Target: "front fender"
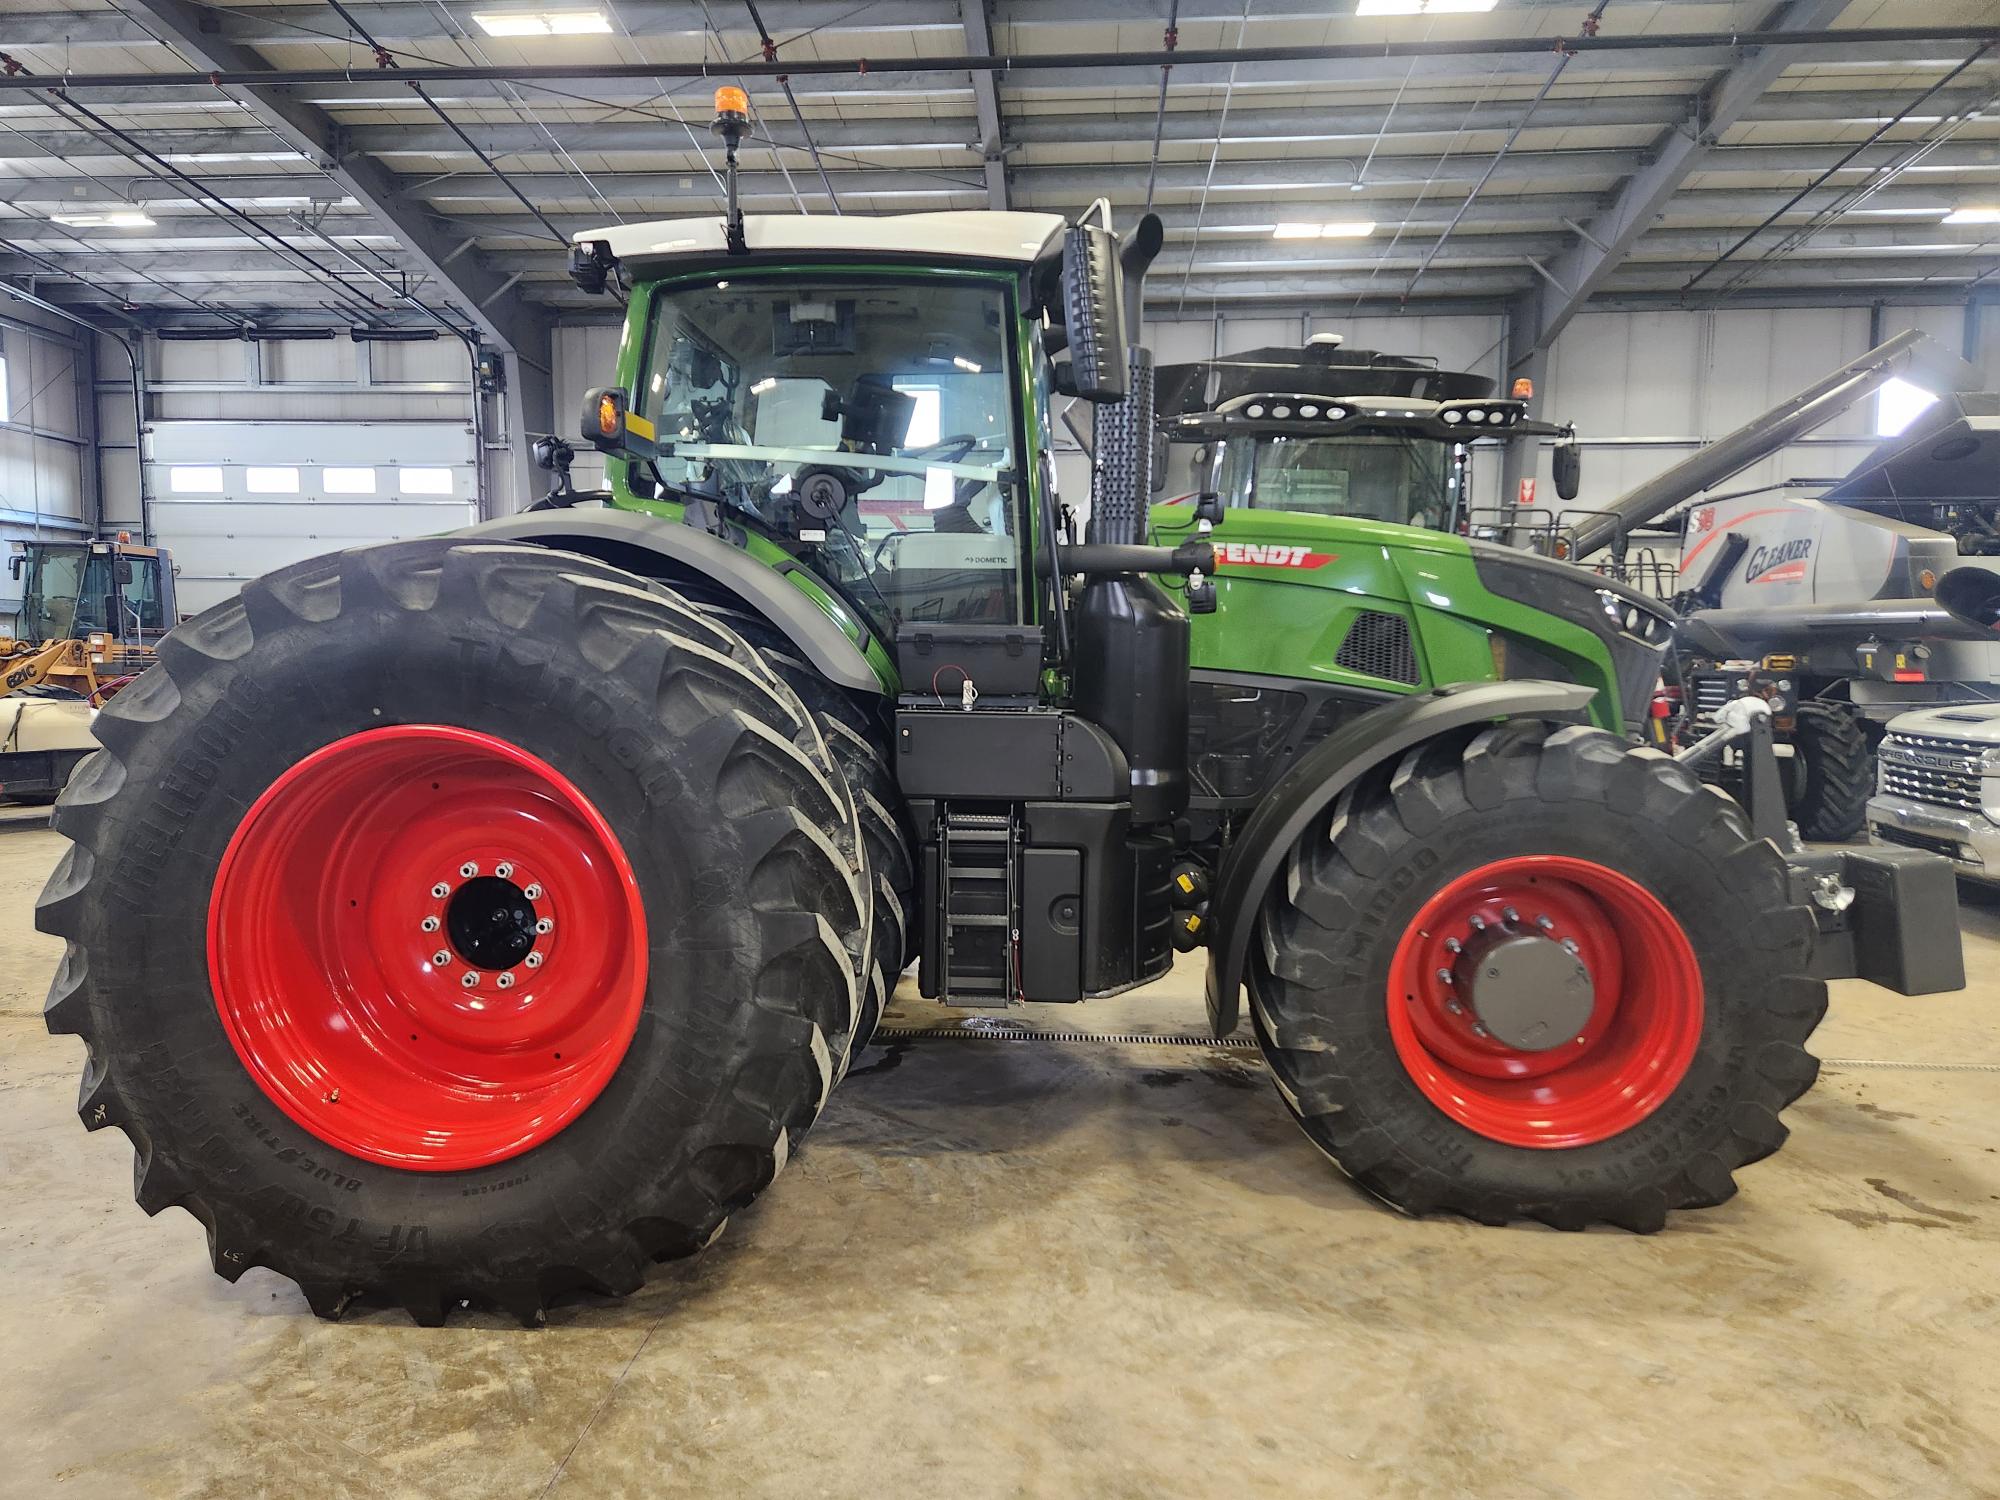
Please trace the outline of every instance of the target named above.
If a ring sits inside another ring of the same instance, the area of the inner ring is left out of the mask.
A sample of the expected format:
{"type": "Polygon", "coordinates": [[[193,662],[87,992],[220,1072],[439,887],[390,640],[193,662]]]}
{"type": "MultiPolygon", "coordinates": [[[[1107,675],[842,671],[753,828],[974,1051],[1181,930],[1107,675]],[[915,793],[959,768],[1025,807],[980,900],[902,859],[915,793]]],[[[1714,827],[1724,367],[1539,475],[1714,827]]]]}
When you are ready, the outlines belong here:
{"type": "Polygon", "coordinates": [[[779,569],[706,532],[657,515],[614,509],[561,509],[519,514],[475,525],[460,534],[484,539],[522,541],[583,553],[618,567],[668,578],[691,574],[714,582],[778,628],[822,676],[845,689],[881,693],[884,686],[860,649],[810,597],[785,579],[779,569]]]}
{"type": "Polygon", "coordinates": [[[1383,705],[1351,721],[1300,758],[1253,811],[1236,836],[1218,874],[1211,904],[1207,1008],[1213,1034],[1223,1038],[1238,1025],[1244,969],[1260,906],[1295,842],[1345,789],[1370,770],[1439,735],[1468,726],[1511,719],[1571,717],[1585,710],[1596,690],[1583,685],[1534,680],[1465,683],[1383,705]]]}

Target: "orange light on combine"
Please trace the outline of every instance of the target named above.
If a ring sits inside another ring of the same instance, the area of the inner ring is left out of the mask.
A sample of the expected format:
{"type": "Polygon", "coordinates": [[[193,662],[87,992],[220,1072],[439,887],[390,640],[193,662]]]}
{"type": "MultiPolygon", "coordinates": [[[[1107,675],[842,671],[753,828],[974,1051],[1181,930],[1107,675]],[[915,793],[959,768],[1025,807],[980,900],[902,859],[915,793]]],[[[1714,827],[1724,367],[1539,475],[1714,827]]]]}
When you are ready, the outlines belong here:
{"type": "Polygon", "coordinates": [[[621,428],[619,404],[614,395],[607,392],[598,399],[597,418],[600,434],[607,439],[615,438],[619,435],[621,428]]]}
{"type": "Polygon", "coordinates": [[[723,86],[717,88],[714,95],[714,104],[717,114],[728,114],[747,115],[748,111],[747,93],[741,88],[734,86],[723,86]]]}
{"type": "Polygon", "coordinates": [[[1512,385],[1512,398],[1517,399],[1532,399],[1534,392],[1532,380],[1527,377],[1520,377],[1515,379],[1512,385]]]}
{"type": "Polygon", "coordinates": [[[117,542],[120,544],[129,544],[131,540],[131,535],[129,531],[122,530],[117,533],[117,542]]]}

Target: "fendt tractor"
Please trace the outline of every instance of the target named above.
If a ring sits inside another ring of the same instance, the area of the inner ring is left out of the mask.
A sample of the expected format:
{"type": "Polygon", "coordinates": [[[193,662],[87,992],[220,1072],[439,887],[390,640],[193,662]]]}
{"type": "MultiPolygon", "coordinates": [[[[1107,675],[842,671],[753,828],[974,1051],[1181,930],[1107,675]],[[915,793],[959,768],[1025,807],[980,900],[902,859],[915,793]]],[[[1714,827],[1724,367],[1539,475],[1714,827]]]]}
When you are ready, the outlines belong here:
{"type": "Polygon", "coordinates": [[[434,1324],[459,1304],[494,1305],[532,1323],[569,1291],[631,1292],[650,1261],[697,1252],[768,1185],[814,1122],[913,956],[920,993],[963,1007],[1087,999],[1138,987],[1168,970],[1186,903],[1206,891],[1207,1004],[1218,1036],[1237,1027],[1241,995],[1281,1096],[1310,1138],[1364,1188],[1402,1211],[1647,1231],[1732,1195],[1735,1170],[1779,1148],[1782,1112],[1816,1077],[1806,1043],[1827,1003],[1810,893],[1739,807],[1633,737],[1671,620],[1661,607],[1543,558],[1355,521],[1321,572],[1354,588],[1304,631],[1202,537],[1146,546],[1153,373],[1138,314],[1159,220],[1114,234],[1107,212],[745,217],[734,209],[741,94],[719,95],[731,210],[722,217],[615,227],[579,237],[572,275],[628,301],[616,382],[586,398],[586,435],[607,454],[607,492],[435,539],[363,547],[279,570],[174,631],[154,668],[112,701],[55,818],[71,845],[40,902],[39,925],[68,939],[46,1018],[89,1044],[80,1115],[131,1136],[140,1206],[193,1213],[224,1278],[272,1267],[329,1317],[366,1295],[434,1324]],[[1227,800],[1193,794],[1189,738],[1239,691],[1290,695],[1329,731],[1250,745],[1227,800]],[[1059,391],[1093,404],[1097,440],[1088,531],[1070,535],[1054,485],[1048,402],[1059,391]],[[1317,638],[1392,612],[1409,622],[1416,672],[1343,680],[1317,638]],[[1195,608],[1247,612],[1239,661],[1190,670],[1189,619],[1159,576],[1195,608]],[[1544,680],[1558,651],[1597,664],[1582,680],[1544,680]]]}

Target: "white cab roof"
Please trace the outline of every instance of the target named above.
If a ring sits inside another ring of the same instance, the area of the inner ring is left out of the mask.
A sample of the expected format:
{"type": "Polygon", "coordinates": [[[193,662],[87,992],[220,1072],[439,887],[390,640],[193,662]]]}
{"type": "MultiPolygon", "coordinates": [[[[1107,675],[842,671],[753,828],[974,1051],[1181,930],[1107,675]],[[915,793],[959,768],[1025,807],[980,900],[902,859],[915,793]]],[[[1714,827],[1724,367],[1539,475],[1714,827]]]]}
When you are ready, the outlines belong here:
{"type": "MultiPolygon", "coordinates": [[[[810,252],[903,254],[982,261],[1028,262],[1034,260],[1066,223],[1060,214],[1006,211],[950,211],[882,216],[842,215],[745,215],[745,239],[751,254],[810,252]]],[[[577,242],[604,241],[619,260],[628,262],[687,257],[708,259],[727,252],[724,220],[720,215],[609,226],[576,234],[577,242]]]]}

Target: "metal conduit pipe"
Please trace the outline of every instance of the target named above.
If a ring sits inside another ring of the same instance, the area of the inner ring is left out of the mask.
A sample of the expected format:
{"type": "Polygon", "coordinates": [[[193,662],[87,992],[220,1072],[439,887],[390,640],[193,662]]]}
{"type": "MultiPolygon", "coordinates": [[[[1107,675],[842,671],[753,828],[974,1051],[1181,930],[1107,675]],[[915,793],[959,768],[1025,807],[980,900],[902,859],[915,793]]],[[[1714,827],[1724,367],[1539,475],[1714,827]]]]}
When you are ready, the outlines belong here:
{"type": "MultiPolygon", "coordinates": [[[[1445,41],[1421,40],[1222,49],[997,54],[913,59],[797,58],[773,62],[708,61],[470,66],[433,65],[399,68],[397,83],[498,82],[527,83],[548,80],[811,76],[918,76],[967,73],[1086,72],[1115,68],[1145,68],[1317,61],[1380,61],[1400,58],[1547,54],[1552,40],[1546,35],[1445,41]]],[[[1871,46],[1901,44],[2000,44],[2000,26],[1956,25],[1779,31],[1649,33],[1567,38],[1564,44],[1582,53],[1655,51],[1673,49],[1747,49],[1839,46],[1849,56],[1865,58],[1871,46]]],[[[303,86],[353,83],[357,74],[346,68],[65,73],[57,85],[46,77],[0,76],[0,90],[53,89],[59,92],[112,87],[214,88],[237,86],[303,86]]]]}

